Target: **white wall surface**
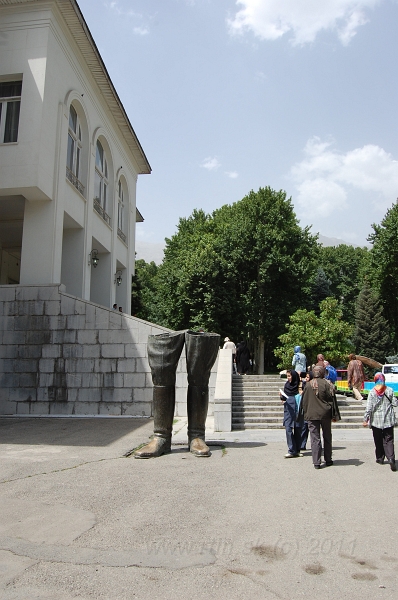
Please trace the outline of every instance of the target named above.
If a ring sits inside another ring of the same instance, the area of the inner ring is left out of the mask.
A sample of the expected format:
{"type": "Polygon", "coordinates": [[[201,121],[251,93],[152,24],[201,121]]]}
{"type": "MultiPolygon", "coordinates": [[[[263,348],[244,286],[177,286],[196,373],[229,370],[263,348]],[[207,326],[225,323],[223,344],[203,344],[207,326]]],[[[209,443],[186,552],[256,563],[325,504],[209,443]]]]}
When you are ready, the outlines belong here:
{"type": "MultiPolygon", "coordinates": [[[[68,213],[84,230],[84,250],[82,260],[83,279],[82,296],[87,299],[94,296],[90,289],[92,274],[88,262],[88,254],[91,250],[93,236],[110,255],[110,263],[105,284],[109,287],[103,297],[98,296],[98,285],[93,294],[105,306],[114,295],[113,282],[117,261],[126,267],[125,279],[130,282],[134,269],[135,216],[137,169],[135,159],[118,127],[114,117],[81,53],[54,2],[36,2],[31,4],[0,6],[0,29],[3,43],[0,55],[0,75],[23,75],[21,110],[18,143],[9,145],[0,145],[0,195],[21,194],[29,199],[25,214],[24,235],[21,264],[21,284],[60,283],[63,263],[62,248],[64,212],[68,213]],[[76,107],[84,129],[81,181],[85,187],[83,196],[66,179],[66,158],[69,110],[72,101],[76,107]],[[109,189],[112,203],[108,211],[113,221],[111,230],[93,209],[95,156],[96,141],[99,136],[107,153],[109,168],[109,189]],[[128,201],[125,211],[128,248],[117,238],[117,177],[122,174],[126,181],[128,201]],[[49,199],[47,204],[38,201],[49,199]]],[[[122,306],[129,312],[131,302],[129,286],[126,286],[122,306]]]]}

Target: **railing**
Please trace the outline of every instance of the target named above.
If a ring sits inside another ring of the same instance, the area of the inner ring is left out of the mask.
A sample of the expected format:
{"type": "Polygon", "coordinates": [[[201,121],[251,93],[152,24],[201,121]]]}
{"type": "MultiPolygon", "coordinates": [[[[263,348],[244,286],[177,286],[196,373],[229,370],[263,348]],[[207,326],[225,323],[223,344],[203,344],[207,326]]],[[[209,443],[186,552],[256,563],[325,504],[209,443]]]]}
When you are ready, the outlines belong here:
{"type": "Polygon", "coordinates": [[[94,206],[93,206],[95,210],[110,227],[111,223],[111,219],[110,216],[106,213],[104,209],[101,205],[98,198],[94,198],[94,206]]]}
{"type": "Polygon", "coordinates": [[[83,185],[72,171],[67,167],[66,168],[66,177],[79,192],[82,195],[84,195],[84,187],[83,185]]]}
{"type": "Polygon", "coordinates": [[[125,234],[118,228],[117,230],[117,234],[120,239],[126,244],[127,243],[127,239],[125,234]]]}

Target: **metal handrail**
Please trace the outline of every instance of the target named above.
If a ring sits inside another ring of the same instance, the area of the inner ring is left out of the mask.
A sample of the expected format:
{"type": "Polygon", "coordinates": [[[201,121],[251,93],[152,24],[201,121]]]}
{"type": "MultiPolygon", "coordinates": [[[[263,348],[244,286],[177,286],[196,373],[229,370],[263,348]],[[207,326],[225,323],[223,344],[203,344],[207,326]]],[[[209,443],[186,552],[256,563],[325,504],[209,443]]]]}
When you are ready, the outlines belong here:
{"type": "Polygon", "coordinates": [[[103,219],[108,225],[111,225],[111,220],[110,216],[106,213],[103,207],[102,207],[98,198],[94,198],[94,202],[93,207],[96,211],[103,219]]]}
{"type": "Polygon", "coordinates": [[[66,177],[79,192],[79,193],[83,195],[84,193],[84,187],[83,185],[73,172],[67,167],[66,168],[66,177]]]}
{"type": "Polygon", "coordinates": [[[120,239],[126,244],[127,242],[127,238],[125,234],[118,227],[117,232],[117,234],[120,239]]]}

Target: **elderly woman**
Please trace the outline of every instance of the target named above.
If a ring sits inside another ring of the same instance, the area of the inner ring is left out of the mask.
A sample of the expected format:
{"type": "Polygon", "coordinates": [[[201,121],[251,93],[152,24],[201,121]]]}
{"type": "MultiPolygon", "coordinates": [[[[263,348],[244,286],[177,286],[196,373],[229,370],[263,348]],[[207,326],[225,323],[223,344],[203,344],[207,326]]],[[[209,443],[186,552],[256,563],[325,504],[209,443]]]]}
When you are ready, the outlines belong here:
{"type": "Polygon", "coordinates": [[[384,374],[377,372],[374,378],[375,385],[373,389],[369,392],[363,426],[371,425],[375,447],[376,462],[380,464],[384,464],[384,457],[389,462],[391,470],[396,471],[394,444],[394,427],[396,420],[393,406],[398,406],[398,400],[394,396],[392,388],[386,386],[384,374]]]}
{"type": "Polygon", "coordinates": [[[313,379],[306,384],[302,397],[302,402],[305,420],[308,422],[308,428],[310,433],[312,457],[315,470],[321,468],[321,461],[322,447],[320,430],[322,429],[324,456],[326,466],[333,466],[332,455],[332,436],[331,423],[340,419],[340,415],[334,390],[330,383],[324,379],[325,371],[324,367],[316,365],[313,369],[313,379]]]}

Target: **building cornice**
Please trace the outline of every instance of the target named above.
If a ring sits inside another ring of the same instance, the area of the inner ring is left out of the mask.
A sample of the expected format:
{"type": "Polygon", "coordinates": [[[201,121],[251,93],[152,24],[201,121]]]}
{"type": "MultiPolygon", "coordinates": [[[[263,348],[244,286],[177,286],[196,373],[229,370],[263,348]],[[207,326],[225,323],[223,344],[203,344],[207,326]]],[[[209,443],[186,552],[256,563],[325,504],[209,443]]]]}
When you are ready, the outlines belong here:
{"type": "MultiPolygon", "coordinates": [[[[151,168],[141,145],[136,135],[121,101],[118,95],[81,11],[76,0],[46,0],[46,4],[50,3],[56,5],[62,16],[70,33],[75,41],[109,109],[138,165],[138,174],[151,174],[151,168]]],[[[42,3],[43,0],[0,0],[0,6],[4,6],[42,3]]]]}

